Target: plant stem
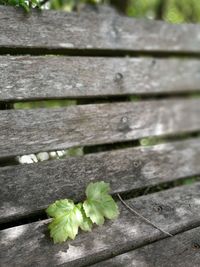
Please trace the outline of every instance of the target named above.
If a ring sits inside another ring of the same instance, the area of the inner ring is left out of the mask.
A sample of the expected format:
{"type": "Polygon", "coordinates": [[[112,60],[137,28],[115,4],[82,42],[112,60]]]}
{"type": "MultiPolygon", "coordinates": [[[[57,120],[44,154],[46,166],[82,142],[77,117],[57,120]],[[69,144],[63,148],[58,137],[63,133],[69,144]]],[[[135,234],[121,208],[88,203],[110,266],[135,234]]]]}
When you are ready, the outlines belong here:
{"type": "Polygon", "coordinates": [[[119,199],[125,207],[131,211],[134,215],[136,215],[147,223],[149,224],[163,233],[168,236],[172,237],[174,236],[170,233],[162,229],[150,221],[140,214],[126,203],[122,198],[119,193],[118,195],[117,193],[117,195],[119,199]]]}

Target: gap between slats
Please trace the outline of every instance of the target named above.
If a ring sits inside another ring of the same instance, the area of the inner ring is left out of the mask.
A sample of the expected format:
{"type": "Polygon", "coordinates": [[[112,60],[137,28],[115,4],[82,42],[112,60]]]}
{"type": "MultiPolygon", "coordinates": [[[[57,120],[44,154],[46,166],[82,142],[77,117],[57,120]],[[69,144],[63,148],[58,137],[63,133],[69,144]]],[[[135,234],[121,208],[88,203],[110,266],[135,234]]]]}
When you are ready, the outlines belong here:
{"type": "Polygon", "coordinates": [[[58,151],[51,151],[47,152],[45,151],[41,151],[38,153],[34,154],[22,155],[18,155],[14,157],[6,157],[0,159],[0,168],[3,167],[22,164],[35,164],[42,161],[59,160],[65,159],[72,157],[77,157],[94,153],[98,153],[103,152],[123,149],[128,148],[139,147],[145,147],[173,142],[182,141],[186,141],[191,138],[196,138],[200,137],[200,131],[192,132],[184,134],[169,135],[163,136],[158,136],[160,137],[155,136],[129,141],[124,142],[120,142],[109,144],[94,145],[90,146],[74,147],[61,151],[61,153],[57,153],[58,151]],[[45,153],[44,157],[47,159],[42,159],[36,155],[38,155],[41,153],[45,153]],[[22,157],[26,156],[30,158],[29,162],[24,161],[22,157]],[[38,159],[35,162],[35,156],[38,159]],[[48,159],[47,155],[48,153],[48,159]],[[53,152],[53,156],[52,153],[53,152]]]}
{"type": "Polygon", "coordinates": [[[200,58],[200,52],[180,51],[166,51],[157,49],[156,51],[151,51],[137,50],[137,51],[118,49],[113,50],[105,49],[81,49],[57,48],[31,47],[33,48],[27,47],[12,47],[0,46],[0,55],[5,56],[9,55],[16,56],[30,56],[34,57],[38,56],[57,55],[71,57],[91,57],[95,58],[102,57],[111,58],[115,57],[117,58],[122,57],[120,58],[131,57],[144,57],[149,58],[147,57],[164,58],[176,57],[183,58],[193,58],[195,59],[200,58]]]}
{"type": "Polygon", "coordinates": [[[99,104],[103,104],[127,102],[153,101],[166,100],[181,99],[185,100],[190,99],[196,99],[200,98],[200,91],[192,91],[190,92],[183,92],[168,94],[163,93],[159,94],[133,95],[122,95],[96,97],[95,98],[91,97],[81,98],[65,98],[43,99],[36,100],[32,99],[33,100],[9,101],[0,101],[0,110],[5,110],[16,109],[14,110],[23,109],[42,109],[40,108],[49,109],[54,109],[64,107],[83,105],[99,104]]]}

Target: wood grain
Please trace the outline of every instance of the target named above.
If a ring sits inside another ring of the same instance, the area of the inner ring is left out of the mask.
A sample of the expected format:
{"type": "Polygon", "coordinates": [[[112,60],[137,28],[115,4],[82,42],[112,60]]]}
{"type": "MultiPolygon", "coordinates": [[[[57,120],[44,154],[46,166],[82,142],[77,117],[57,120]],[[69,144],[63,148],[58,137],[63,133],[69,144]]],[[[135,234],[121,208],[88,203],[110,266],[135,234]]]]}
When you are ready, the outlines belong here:
{"type": "Polygon", "coordinates": [[[180,267],[184,266],[193,267],[199,267],[200,247],[200,227],[196,228],[177,235],[171,238],[169,238],[156,242],[152,244],[118,256],[106,261],[103,261],[91,266],[92,267],[128,267],[164,267],[180,267]]]}
{"type": "Polygon", "coordinates": [[[58,150],[71,147],[109,143],[132,140],[148,136],[155,136],[182,133],[196,131],[200,130],[200,100],[196,99],[189,99],[187,100],[177,99],[172,100],[131,102],[108,104],[73,106],[67,108],[53,109],[15,110],[4,110],[0,111],[0,158],[10,156],[42,151],[58,150]]]}
{"type": "Polygon", "coordinates": [[[155,185],[161,183],[172,181],[182,178],[200,175],[200,166],[199,162],[200,154],[200,139],[192,139],[186,141],[169,143],[143,148],[132,148],[88,155],[79,157],[27,165],[0,168],[0,222],[6,222],[30,214],[35,213],[44,209],[51,203],[60,198],[70,198],[75,200],[76,202],[81,201],[85,198],[84,193],[85,189],[89,182],[94,181],[103,180],[111,184],[112,194],[120,193],[155,185]]]}
{"type": "Polygon", "coordinates": [[[162,22],[147,20],[138,20],[118,15],[109,8],[100,8],[95,11],[88,11],[77,13],[73,13],[50,11],[39,11],[33,10],[29,15],[20,10],[9,7],[0,7],[0,23],[1,27],[0,42],[0,48],[29,48],[64,49],[69,50],[77,49],[86,51],[93,50],[108,50],[140,51],[154,51],[161,52],[166,51],[180,52],[182,53],[187,52],[200,53],[200,26],[191,24],[173,25],[162,22]]]}
{"type": "MultiPolygon", "coordinates": [[[[114,221],[107,221],[104,226],[94,228],[92,232],[79,234],[76,240],[67,242],[59,245],[54,245],[50,239],[46,224],[49,221],[43,221],[24,225],[8,229],[0,232],[1,252],[2,256],[1,263],[1,267],[24,266],[44,267],[47,266],[66,266],[75,267],[86,266],[133,249],[166,237],[163,233],[140,220],[131,213],[123,206],[119,205],[120,209],[120,215],[118,219],[114,221]]],[[[174,234],[187,230],[200,224],[200,216],[199,212],[200,206],[200,199],[199,195],[200,187],[200,182],[191,186],[187,186],[152,194],[127,201],[128,204],[131,205],[144,216],[162,228],[174,234]]]]}
{"type": "Polygon", "coordinates": [[[199,73],[200,67],[200,61],[189,59],[167,59],[145,58],[105,58],[65,57],[49,56],[41,57],[20,56],[16,57],[12,56],[0,56],[0,101],[14,101],[40,99],[71,98],[81,98],[120,95],[128,95],[133,94],[138,95],[162,93],[174,93],[200,91],[200,77],[199,73]]]}

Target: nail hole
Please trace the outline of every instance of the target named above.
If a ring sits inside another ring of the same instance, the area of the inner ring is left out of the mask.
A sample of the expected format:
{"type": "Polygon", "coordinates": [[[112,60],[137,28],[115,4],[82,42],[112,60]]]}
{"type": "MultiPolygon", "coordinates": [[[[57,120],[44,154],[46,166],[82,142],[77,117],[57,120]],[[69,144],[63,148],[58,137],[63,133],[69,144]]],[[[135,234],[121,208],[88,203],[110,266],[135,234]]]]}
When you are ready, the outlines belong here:
{"type": "Polygon", "coordinates": [[[141,163],[138,161],[134,161],[133,164],[135,168],[136,166],[136,168],[140,166],[141,163]]]}
{"type": "Polygon", "coordinates": [[[122,123],[127,123],[128,122],[128,118],[126,117],[122,117],[121,119],[122,123]]]}
{"type": "Polygon", "coordinates": [[[164,209],[160,206],[154,206],[154,209],[156,212],[160,212],[164,209]]]}
{"type": "Polygon", "coordinates": [[[193,243],[192,246],[193,249],[200,249],[200,244],[198,243],[193,243]]]}
{"type": "Polygon", "coordinates": [[[123,75],[121,73],[117,73],[115,76],[115,81],[119,81],[123,79],[123,75]]]}

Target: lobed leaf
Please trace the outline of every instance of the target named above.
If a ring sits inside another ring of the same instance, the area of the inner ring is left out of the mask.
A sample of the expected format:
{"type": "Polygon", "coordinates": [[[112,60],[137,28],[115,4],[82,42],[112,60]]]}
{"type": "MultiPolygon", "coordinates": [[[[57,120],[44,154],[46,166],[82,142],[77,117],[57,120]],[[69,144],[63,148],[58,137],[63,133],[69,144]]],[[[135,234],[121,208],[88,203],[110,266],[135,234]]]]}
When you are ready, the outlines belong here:
{"type": "Polygon", "coordinates": [[[104,182],[97,182],[95,183],[90,183],[86,190],[87,199],[82,203],[75,205],[72,200],[66,199],[57,200],[46,209],[46,213],[53,218],[52,222],[50,223],[48,227],[50,231],[50,235],[53,239],[55,243],[60,243],[65,241],[69,238],[74,239],[78,233],[79,226],[83,231],[91,231],[93,222],[98,225],[102,225],[106,219],[103,218],[113,219],[117,218],[119,213],[117,205],[113,199],[108,193],[110,189],[109,184],[104,182]]]}
{"type": "Polygon", "coordinates": [[[90,218],[87,217],[85,212],[83,208],[83,204],[81,203],[80,203],[76,206],[78,206],[82,214],[83,218],[83,220],[81,224],[80,223],[80,228],[84,231],[91,231],[92,227],[92,223],[93,224],[90,218]]]}
{"type": "Polygon", "coordinates": [[[81,212],[79,208],[70,200],[64,199],[65,200],[60,200],[49,206],[49,207],[46,211],[48,215],[49,215],[54,218],[53,219],[51,223],[50,223],[48,227],[50,231],[50,235],[53,239],[55,244],[56,243],[60,243],[65,241],[69,238],[73,239],[77,236],[79,226],[83,223],[83,217],[81,212]]]}
{"type": "Polygon", "coordinates": [[[104,182],[98,182],[94,183],[90,183],[87,188],[86,190],[87,200],[83,202],[83,207],[87,217],[89,217],[93,223],[95,223],[98,225],[102,225],[104,222],[104,217],[110,219],[114,219],[118,217],[119,213],[118,207],[114,200],[113,199],[108,193],[110,189],[109,184],[104,182]]]}

